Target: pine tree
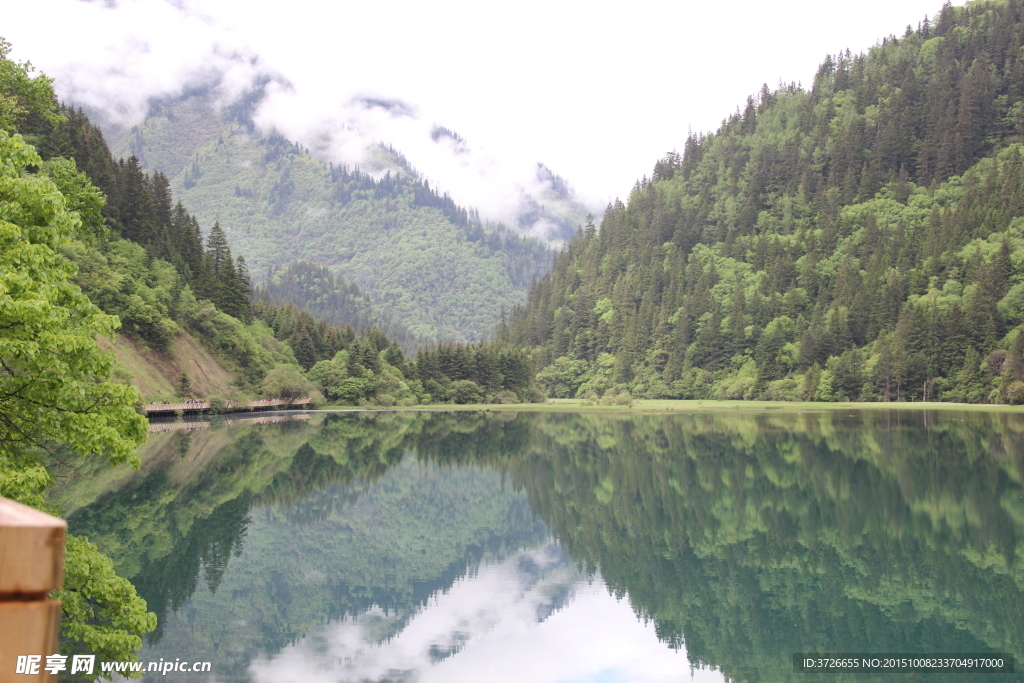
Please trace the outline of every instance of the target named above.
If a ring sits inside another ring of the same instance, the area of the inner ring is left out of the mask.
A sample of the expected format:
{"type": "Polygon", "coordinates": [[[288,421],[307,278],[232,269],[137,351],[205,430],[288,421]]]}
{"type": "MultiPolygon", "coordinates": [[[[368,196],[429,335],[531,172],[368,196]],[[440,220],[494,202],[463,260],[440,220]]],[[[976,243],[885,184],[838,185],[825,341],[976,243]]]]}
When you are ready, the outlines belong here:
{"type": "Polygon", "coordinates": [[[226,269],[233,263],[231,257],[230,251],[227,240],[222,228],[219,226],[219,222],[215,222],[207,238],[206,251],[210,259],[210,265],[214,278],[219,280],[226,269]]]}
{"type": "Polygon", "coordinates": [[[318,361],[316,350],[310,337],[305,327],[299,327],[291,337],[290,342],[297,361],[307,371],[318,361]]]}
{"type": "Polygon", "coordinates": [[[155,234],[155,224],[154,205],[150,190],[148,179],[142,169],[138,159],[133,155],[126,161],[122,160],[119,166],[118,180],[115,198],[117,228],[122,236],[144,246],[152,246],[155,234]]]}

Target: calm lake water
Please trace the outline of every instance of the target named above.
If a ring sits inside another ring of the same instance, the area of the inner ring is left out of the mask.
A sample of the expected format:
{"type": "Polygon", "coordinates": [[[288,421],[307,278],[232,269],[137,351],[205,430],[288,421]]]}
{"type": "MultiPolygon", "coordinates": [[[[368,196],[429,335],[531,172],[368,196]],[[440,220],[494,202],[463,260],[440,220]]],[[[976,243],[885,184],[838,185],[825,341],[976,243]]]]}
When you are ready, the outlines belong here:
{"type": "Polygon", "coordinates": [[[152,674],[145,680],[360,683],[375,682],[657,683],[671,681],[1022,680],[1021,674],[794,674],[793,653],[1024,653],[1024,414],[864,410],[856,412],[728,414],[318,413],[275,424],[217,421],[150,435],[139,472],[83,467],[56,492],[73,533],[87,535],[134,582],[161,624],[145,643],[141,660],[209,660],[213,674],[152,674]]]}

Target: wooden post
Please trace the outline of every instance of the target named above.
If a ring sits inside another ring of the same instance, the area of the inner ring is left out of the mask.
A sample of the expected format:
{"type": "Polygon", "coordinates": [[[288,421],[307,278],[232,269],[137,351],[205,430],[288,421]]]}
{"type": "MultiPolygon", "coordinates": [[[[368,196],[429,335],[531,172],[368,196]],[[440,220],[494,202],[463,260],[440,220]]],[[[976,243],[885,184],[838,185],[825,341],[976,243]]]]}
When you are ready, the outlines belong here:
{"type": "Polygon", "coordinates": [[[61,605],[60,601],[49,599],[48,592],[62,588],[66,521],[4,498],[0,498],[0,683],[56,681],[57,676],[45,671],[46,657],[57,653],[61,605]],[[38,674],[17,673],[18,656],[38,655],[38,674]]]}

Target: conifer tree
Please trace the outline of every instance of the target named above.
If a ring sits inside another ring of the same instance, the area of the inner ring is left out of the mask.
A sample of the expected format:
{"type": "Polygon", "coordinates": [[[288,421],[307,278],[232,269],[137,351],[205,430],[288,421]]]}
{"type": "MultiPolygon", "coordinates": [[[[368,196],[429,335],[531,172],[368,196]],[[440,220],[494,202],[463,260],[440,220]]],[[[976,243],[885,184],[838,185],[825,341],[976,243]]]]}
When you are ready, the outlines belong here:
{"type": "Polygon", "coordinates": [[[119,165],[118,181],[115,198],[117,209],[116,221],[118,230],[123,237],[147,247],[152,246],[155,235],[155,225],[154,206],[148,180],[137,158],[133,154],[127,161],[123,160],[119,165]]]}

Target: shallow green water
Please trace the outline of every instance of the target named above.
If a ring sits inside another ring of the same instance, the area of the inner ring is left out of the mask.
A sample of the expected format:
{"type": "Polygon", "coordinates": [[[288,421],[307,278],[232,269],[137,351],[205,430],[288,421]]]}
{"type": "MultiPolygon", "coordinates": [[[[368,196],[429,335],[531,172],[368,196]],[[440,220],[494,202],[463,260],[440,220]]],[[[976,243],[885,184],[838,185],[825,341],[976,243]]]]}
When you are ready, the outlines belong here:
{"type": "MultiPolygon", "coordinates": [[[[142,660],[210,660],[214,675],[168,674],[146,680],[377,681],[656,682],[660,681],[969,680],[955,674],[794,674],[791,655],[798,652],[1024,653],[1024,415],[873,411],[852,413],[643,415],[504,413],[315,414],[309,420],[274,424],[212,424],[208,430],[151,435],[139,473],[96,471],[68,481],[58,493],[73,532],[90,536],[137,586],[161,621],[140,655],[142,660]]],[[[1020,674],[989,674],[977,680],[1020,680],[1020,674]]]]}

